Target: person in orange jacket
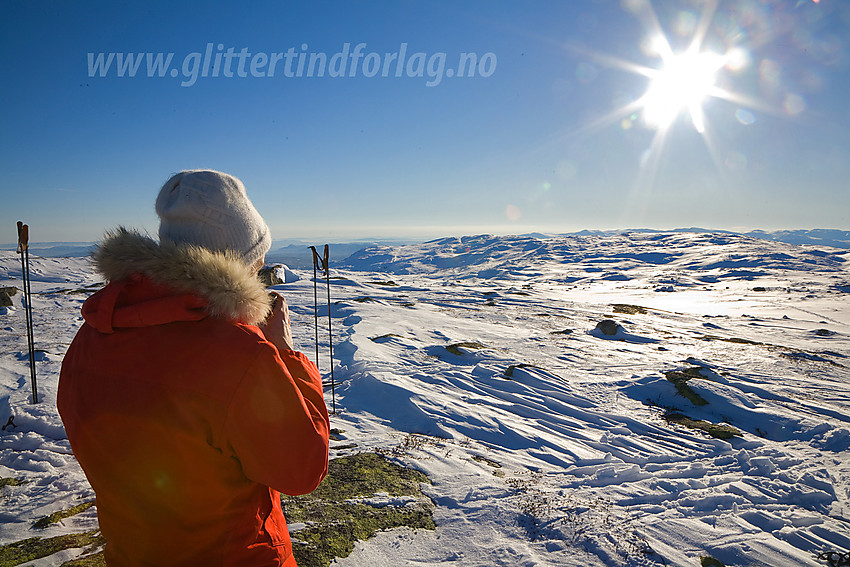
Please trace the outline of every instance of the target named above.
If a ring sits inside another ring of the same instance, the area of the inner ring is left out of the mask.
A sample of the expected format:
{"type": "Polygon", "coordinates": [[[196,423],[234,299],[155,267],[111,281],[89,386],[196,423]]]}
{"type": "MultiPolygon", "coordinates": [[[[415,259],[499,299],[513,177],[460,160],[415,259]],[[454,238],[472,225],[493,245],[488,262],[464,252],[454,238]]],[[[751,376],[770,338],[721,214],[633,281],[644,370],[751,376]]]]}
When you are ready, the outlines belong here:
{"type": "Polygon", "coordinates": [[[83,304],[84,321],[62,362],[57,403],[72,449],[95,493],[99,525],[106,541],[105,560],[109,566],[187,566],[292,567],[296,565],[279,494],[298,495],[314,491],[328,471],[329,420],[317,367],[294,347],[286,302],[278,295],[273,304],[256,274],[271,244],[268,228],[247,197],[243,184],[235,177],[208,169],[179,172],[165,183],[155,203],[160,220],[159,241],[123,227],[109,233],[92,254],[96,266],[109,282],[83,304]]]}

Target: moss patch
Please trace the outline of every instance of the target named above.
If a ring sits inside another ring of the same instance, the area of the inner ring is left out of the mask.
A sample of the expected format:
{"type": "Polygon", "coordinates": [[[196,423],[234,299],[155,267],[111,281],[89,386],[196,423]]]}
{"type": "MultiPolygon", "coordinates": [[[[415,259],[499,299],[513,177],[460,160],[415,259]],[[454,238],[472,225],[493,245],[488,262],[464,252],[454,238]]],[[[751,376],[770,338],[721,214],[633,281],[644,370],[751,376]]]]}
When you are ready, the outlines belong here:
{"type": "Polygon", "coordinates": [[[315,500],[308,500],[295,505],[287,502],[285,514],[294,518],[301,516],[305,518],[313,518],[307,527],[293,534],[293,552],[299,567],[327,567],[337,557],[346,557],[353,551],[355,541],[368,539],[378,531],[403,526],[415,528],[436,529],[429,512],[413,508],[390,506],[379,508],[365,504],[326,502],[315,500]]]}
{"type": "Polygon", "coordinates": [[[462,356],[464,353],[459,349],[463,348],[466,349],[475,350],[487,348],[486,346],[480,343],[476,342],[460,342],[447,346],[446,349],[449,352],[457,356],[462,356]]]}
{"type": "Polygon", "coordinates": [[[501,463],[483,456],[477,455],[473,455],[472,458],[475,461],[483,463],[489,466],[497,469],[502,467],[501,463]]]}
{"type": "Polygon", "coordinates": [[[686,382],[694,378],[706,378],[701,373],[701,367],[694,367],[681,370],[673,370],[664,373],[667,379],[675,386],[678,393],[690,401],[696,406],[703,406],[709,403],[692,389],[686,382]]]}
{"type": "Polygon", "coordinates": [[[385,492],[392,496],[421,495],[419,484],[429,480],[422,472],[400,466],[375,453],[362,453],[330,460],[328,474],[321,484],[308,498],[341,501],[357,497],[370,497],[379,492],[385,492]]]}
{"type": "Polygon", "coordinates": [[[85,557],[81,557],[72,561],[67,561],[61,565],[63,567],[107,567],[106,563],[106,559],[103,558],[103,553],[97,553],[93,555],[86,555],[85,557]]]}
{"type": "Polygon", "coordinates": [[[103,553],[98,553],[84,556],[71,561],[66,562],[61,565],[61,567],[107,567],[103,553]]]}
{"type": "Polygon", "coordinates": [[[738,344],[761,346],[771,346],[764,343],[760,342],[742,338],[738,337],[723,337],[715,335],[704,335],[703,340],[716,340],[738,344]]]}
{"type": "Polygon", "coordinates": [[[394,338],[403,338],[399,335],[394,333],[390,333],[371,338],[369,339],[375,342],[383,342],[389,339],[394,338]]]}
{"type": "Polygon", "coordinates": [[[0,488],[7,486],[19,486],[27,483],[29,481],[24,481],[19,479],[8,477],[6,478],[0,478],[0,488]]]}
{"type": "Polygon", "coordinates": [[[737,428],[724,424],[714,424],[704,420],[694,420],[684,415],[676,413],[668,413],[663,418],[669,423],[673,423],[693,429],[700,430],[715,438],[724,439],[729,439],[735,436],[740,436],[743,434],[737,428]]]}
{"type": "Polygon", "coordinates": [[[612,305],[614,313],[620,313],[633,315],[636,314],[647,314],[647,309],[643,307],[634,305],[624,304],[614,304],[612,305]]]}
{"type": "Polygon", "coordinates": [[[64,519],[78,514],[94,506],[95,501],[90,501],[88,502],[82,503],[69,509],[55,512],[36,521],[33,525],[34,528],[41,529],[47,528],[51,524],[56,523],[64,519]]]}
{"type": "Polygon", "coordinates": [[[700,563],[701,567],[725,567],[725,564],[719,560],[713,557],[709,556],[702,556],[700,559],[700,563]]]}
{"type": "Polygon", "coordinates": [[[289,525],[304,523],[306,527],[292,534],[293,552],[300,567],[327,567],[335,557],[347,557],[353,549],[355,541],[367,539],[381,530],[404,526],[415,528],[436,529],[431,515],[432,505],[422,495],[419,484],[428,480],[424,474],[395,464],[375,453],[362,453],[335,459],[330,462],[328,474],[316,491],[306,496],[284,496],[281,503],[289,525]],[[351,499],[372,497],[379,492],[392,496],[408,496],[414,498],[414,502],[403,506],[392,505],[376,506],[351,499]]]}
{"type": "Polygon", "coordinates": [[[0,567],[10,567],[52,555],[62,550],[105,545],[105,541],[98,530],[88,532],[64,535],[48,538],[34,537],[0,547],[0,567]]]}

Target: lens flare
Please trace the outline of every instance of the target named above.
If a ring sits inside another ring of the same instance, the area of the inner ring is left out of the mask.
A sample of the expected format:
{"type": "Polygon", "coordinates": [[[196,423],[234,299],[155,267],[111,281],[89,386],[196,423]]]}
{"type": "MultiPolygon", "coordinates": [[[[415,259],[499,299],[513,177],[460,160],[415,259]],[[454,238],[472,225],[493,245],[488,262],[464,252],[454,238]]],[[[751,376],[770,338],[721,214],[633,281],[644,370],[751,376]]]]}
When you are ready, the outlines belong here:
{"type": "Polygon", "coordinates": [[[705,125],[702,107],[704,100],[714,92],[717,72],[726,65],[726,57],[707,51],[703,52],[689,51],[682,54],[663,57],[663,66],[653,78],[646,93],[639,102],[643,109],[644,120],[650,127],[667,129],[682,110],[689,111],[693,126],[700,133],[704,133],[705,125]]]}
{"type": "Polygon", "coordinates": [[[512,204],[508,204],[505,209],[505,214],[507,218],[511,221],[517,221],[522,216],[521,211],[518,207],[512,204]]]}

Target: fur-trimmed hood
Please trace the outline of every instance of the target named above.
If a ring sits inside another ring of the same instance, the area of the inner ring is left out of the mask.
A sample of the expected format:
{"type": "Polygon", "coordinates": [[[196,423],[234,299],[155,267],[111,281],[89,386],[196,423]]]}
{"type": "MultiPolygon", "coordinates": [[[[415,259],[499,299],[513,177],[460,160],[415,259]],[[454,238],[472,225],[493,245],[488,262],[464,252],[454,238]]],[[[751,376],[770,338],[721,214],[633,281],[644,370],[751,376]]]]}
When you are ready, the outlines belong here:
{"type": "Polygon", "coordinates": [[[266,319],[270,309],[268,294],[260,281],[236,254],[214,252],[201,247],[182,244],[178,245],[166,241],[158,242],[149,237],[125,228],[119,228],[108,233],[92,254],[95,267],[110,282],[116,282],[140,274],[155,284],[173,289],[176,293],[197,295],[206,301],[206,310],[210,316],[256,325],[266,319]]]}

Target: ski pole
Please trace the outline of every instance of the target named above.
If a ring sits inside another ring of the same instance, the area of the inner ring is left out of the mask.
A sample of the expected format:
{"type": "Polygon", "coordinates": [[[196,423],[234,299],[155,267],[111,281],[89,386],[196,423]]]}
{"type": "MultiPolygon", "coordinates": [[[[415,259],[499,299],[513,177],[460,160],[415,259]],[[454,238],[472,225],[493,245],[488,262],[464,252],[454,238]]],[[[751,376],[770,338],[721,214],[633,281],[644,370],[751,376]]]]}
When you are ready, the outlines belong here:
{"type": "Polygon", "coordinates": [[[314,286],[314,332],[315,338],[316,360],[316,366],[319,367],[319,350],[318,327],[317,296],[317,271],[319,267],[319,256],[314,246],[310,246],[313,256],[314,286]]]}
{"type": "Polygon", "coordinates": [[[23,252],[22,256],[26,269],[25,279],[26,293],[25,292],[27,323],[27,334],[29,350],[30,366],[33,395],[33,403],[38,403],[37,384],[35,362],[34,327],[34,323],[32,309],[32,297],[29,258],[28,240],[29,238],[28,232],[29,228],[27,224],[22,224],[22,244],[23,252]]]}
{"type": "Polygon", "coordinates": [[[29,265],[28,238],[28,226],[21,221],[17,221],[18,239],[18,246],[16,252],[21,254],[22,276],[22,281],[26,324],[27,328],[28,354],[29,358],[32,390],[33,394],[32,399],[33,403],[38,403],[37,384],[35,364],[35,357],[32,310],[31,301],[31,291],[29,265]]]}
{"type": "Polygon", "coordinates": [[[333,370],[334,365],[333,360],[332,329],[331,331],[331,301],[329,275],[329,245],[325,243],[324,250],[323,265],[325,272],[327,288],[328,320],[329,347],[330,359],[330,367],[332,391],[333,414],[336,414],[335,405],[335,382],[333,370]]]}
{"type": "MultiPolygon", "coordinates": [[[[329,246],[325,244],[323,257],[320,257],[315,247],[310,245],[313,254],[314,266],[314,302],[317,303],[316,294],[316,287],[317,283],[316,270],[321,269],[324,273],[326,277],[328,305],[328,327],[330,360],[330,371],[332,391],[332,405],[334,415],[335,413],[335,382],[333,372],[333,359],[332,336],[330,295],[329,272],[329,246]]],[[[316,312],[316,335],[317,361],[318,359],[318,317],[316,312]]]]}

